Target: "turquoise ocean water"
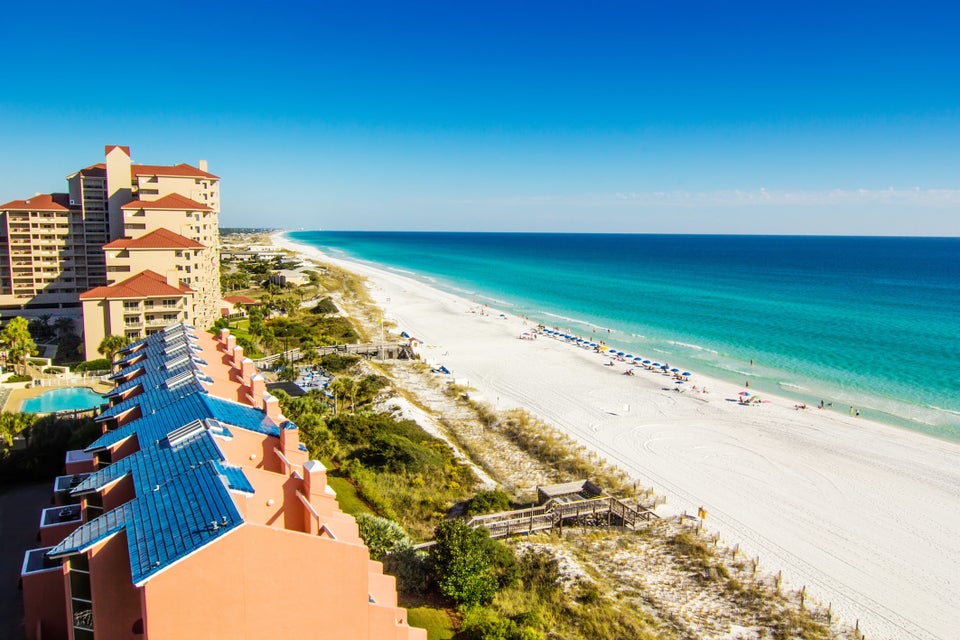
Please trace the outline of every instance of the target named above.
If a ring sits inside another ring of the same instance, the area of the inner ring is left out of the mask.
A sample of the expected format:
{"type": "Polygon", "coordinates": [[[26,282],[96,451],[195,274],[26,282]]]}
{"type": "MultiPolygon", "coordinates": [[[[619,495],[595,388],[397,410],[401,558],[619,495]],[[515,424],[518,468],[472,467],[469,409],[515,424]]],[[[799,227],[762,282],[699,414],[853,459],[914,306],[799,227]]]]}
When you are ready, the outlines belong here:
{"type": "Polygon", "coordinates": [[[375,263],[512,314],[521,314],[585,337],[592,335],[640,355],[741,384],[749,378],[751,390],[772,392],[809,403],[833,402],[833,410],[847,412],[852,405],[865,416],[960,442],[960,238],[797,237],[741,236],[354,232],[300,231],[288,236],[334,255],[375,263]]]}

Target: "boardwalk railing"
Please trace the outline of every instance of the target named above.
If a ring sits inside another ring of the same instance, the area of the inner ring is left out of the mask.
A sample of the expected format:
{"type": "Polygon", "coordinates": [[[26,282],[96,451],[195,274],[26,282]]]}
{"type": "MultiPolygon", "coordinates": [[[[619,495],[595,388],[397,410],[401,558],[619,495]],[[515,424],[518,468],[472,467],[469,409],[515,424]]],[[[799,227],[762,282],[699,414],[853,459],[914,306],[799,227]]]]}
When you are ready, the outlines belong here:
{"type": "Polygon", "coordinates": [[[604,496],[598,498],[570,501],[551,500],[541,506],[506,512],[477,516],[468,521],[469,526],[486,528],[492,538],[531,533],[563,526],[564,521],[589,516],[606,516],[606,524],[612,524],[615,517],[623,527],[635,528],[640,522],[647,522],[659,518],[654,512],[641,507],[632,507],[613,497],[604,496]]]}

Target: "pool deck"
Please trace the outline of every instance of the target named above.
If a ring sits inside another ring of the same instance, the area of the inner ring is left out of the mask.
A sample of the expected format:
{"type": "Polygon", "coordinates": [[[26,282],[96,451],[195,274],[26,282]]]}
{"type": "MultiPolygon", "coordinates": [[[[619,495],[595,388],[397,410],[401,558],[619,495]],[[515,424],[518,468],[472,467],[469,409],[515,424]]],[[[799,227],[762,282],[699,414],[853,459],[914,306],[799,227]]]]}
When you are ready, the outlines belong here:
{"type": "MultiPolygon", "coordinates": [[[[38,396],[48,391],[55,389],[72,388],[70,387],[32,387],[26,388],[8,388],[0,390],[0,401],[2,401],[2,412],[20,412],[22,405],[24,401],[38,396]],[[9,394],[3,393],[9,390],[9,394]]],[[[107,383],[96,382],[98,383],[83,385],[75,385],[75,387],[87,387],[98,393],[105,393],[111,390],[114,385],[107,383]]],[[[15,383],[20,386],[26,387],[27,383],[15,383]]]]}

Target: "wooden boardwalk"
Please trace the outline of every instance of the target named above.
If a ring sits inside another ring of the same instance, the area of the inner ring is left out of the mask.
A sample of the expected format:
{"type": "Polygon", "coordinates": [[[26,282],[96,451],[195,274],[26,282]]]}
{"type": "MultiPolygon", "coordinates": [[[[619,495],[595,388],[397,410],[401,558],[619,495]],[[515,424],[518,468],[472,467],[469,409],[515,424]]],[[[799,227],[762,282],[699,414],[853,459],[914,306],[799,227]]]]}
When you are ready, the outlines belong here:
{"type": "MultiPolygon", "coordinates": [[[[408,343],[401,342],[399,343],[376,343],[354,344],[319,346],[312,349],[320,356],[336,353],[357,355],[387,360],[404,359],[413,357],[408,343]]],[[[296,348],[254,360],[255,366],[259,369],[267,369],[283,357],[289,362],[297,362],[304,358],[304,354],[301,349],[296,348]]]]}
{"type": "Polygon", "coordinates": [[[536,507],[473,517],[468,523],[472,527],[484,527],[489,531],[491,538],[499,538],[513,535],[526,534],[563,527],[565,522],[588,517],[604,519],[607,526],[614,525],[635,529],[638,524],[659,518],[654,512],[640,507],[632,507],[613,497],[603,496],[595,498],[580,500],[551,500],[542,505],[536,507]]]}

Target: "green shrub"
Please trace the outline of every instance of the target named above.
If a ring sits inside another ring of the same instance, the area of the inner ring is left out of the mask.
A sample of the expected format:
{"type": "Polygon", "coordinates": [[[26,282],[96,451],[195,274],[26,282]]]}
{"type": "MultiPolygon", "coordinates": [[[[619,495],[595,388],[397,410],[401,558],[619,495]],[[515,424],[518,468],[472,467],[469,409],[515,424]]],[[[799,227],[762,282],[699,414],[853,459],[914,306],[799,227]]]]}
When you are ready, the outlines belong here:
{"type": "Polygon", "coordinates": [[[396,552],[383,559],[385,573],[392,575],[396,578],[398,592],[409,593],[421,595],[428,592],[433,581],[429,557],[427,553],[410,547],[396,552]]]}
{"type": "Polygon", "coordinates": [[[334,373],[341,373],[348,370],[360,360],[359,356],[353,355],[344,355],[337,353],[332,353],[321,356],[321,365],[327,370],[334,373]]]}
{"type": "Polygon", "coordinates": [[[501,616],[494,610],[488,608],[474,607],[465,613],[460,636],[467,640],[543,640],[544,636],[538,631],[530,627],[524,626],[513,619],[501,616]]]}
{"type": "Polygon", "coordinates": [[[484,514],[510,510],[512,505],[511,504],[510,496],[501,490],[486,490],[478,493],[465,504],[464,514],[468,517],[484,514]]]}
{"type": "Polygon", "coordinates": [[[312,313],[320,315],[333,314],[340,312],[330,297],[326,297],[317,303],[317,305],[311,309],[312,313]]]}
{"type": "Polygon", "coordinates": [[[74,371],[82,372],[83,371],[96,371],[111,370],[111,361],[105,358],[101,358],[99,359],[89,360],[81,363],[74,367],[74,371]]]}
{"type": "Polygon", "coordinates": [[[464,521],[459,519],[442,522],[435,530],[435,544],[430,551],[438,586],[441,593],[460,605],[468,606],[485,605],[491,602],[497,590],[498,582],[491,559],[492,542],[486,529],[469,527],[464,521]]]}
{"type": "Polygon", "coordinates": [[[398,473],[405,472],[417,473],[425,471],[433,467],[442,467],[443,461],[439,455],[399,434],[387,433],[376,435],[371,439],[370,444],[355,451],[353,456],[362,462],[366,467],[398,473]]]}
{"type": "Polygon", "coordinates": [[[6,382],[13,383],[30,382],[34,379],[30,376],[25,374],[14,374],[6,379],[6,382]]]}
{"type": "Polygon", "coordinates": [[[400,525],[391,520],[370,514],[357,514],[356,519],[359,530],[359,534],[368,548],[372,559],[381,561],[386,555],[401,551],[411,547],[411,541],[400,525]]]}

